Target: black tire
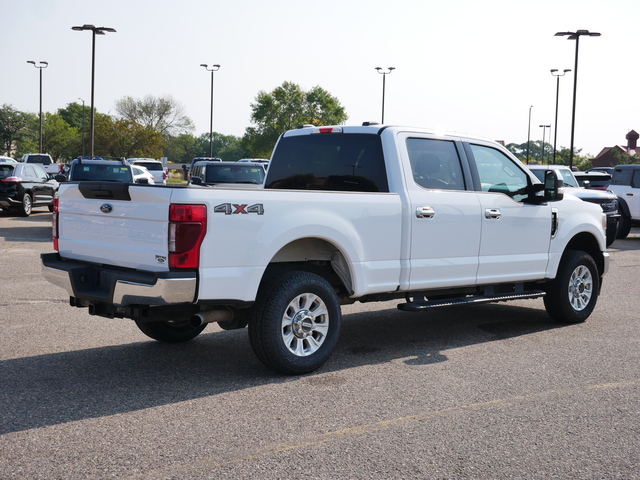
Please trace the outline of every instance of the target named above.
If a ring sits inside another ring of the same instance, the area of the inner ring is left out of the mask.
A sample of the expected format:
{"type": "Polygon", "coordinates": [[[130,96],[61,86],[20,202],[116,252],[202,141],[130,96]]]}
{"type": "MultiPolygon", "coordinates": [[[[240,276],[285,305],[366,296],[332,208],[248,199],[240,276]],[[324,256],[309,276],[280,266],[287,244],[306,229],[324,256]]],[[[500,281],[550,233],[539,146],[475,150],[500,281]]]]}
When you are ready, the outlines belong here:
{"type": "Polygon", "coordinates": [[[564,254],[560,264],[556,278],[547,285],[544,301],[545,307],[549,315],[555,320],[562,323],[580,323],[585,321],[593,311],[597,302],[600,287],[599,283],[600,277],[594,260],[588,253],[581,251],[568,250],[564,254]]]}
{"type": "Polygon", "coordinates": [[[340,304],[335,290],[327,280],[314,273],[295,271],[271,278],[261,286],[249,326],[249,337],[251,346],[258,359],[267,367],[285,374],[304,374],[316,370],[328,360],[338,340],[341,322],[340,304]]]}
{"type": "Polygon", "coordinates": [[[136,321],[136,324],[141,331],[150,338],[167,343],[179,343],[188,341],[199,335],[207,325],[206,323],[195,327],[190,325],[188,318],[186,321],[164,321],[146,322],[136,321]]]}
{"type": "Polygon", "coordinates": [[[629,235],[631,227],[631,217],[621,210],[620,215],[616,237],[618,239],[624,239],[629,235]]]}
{"type": "Polygon", "coordinates": [[[26,217],[30,216],[33,207],[33,203],[30,194],[25,193],[23,197],[22,204],[16,208],[20,216],[26,217]]]}

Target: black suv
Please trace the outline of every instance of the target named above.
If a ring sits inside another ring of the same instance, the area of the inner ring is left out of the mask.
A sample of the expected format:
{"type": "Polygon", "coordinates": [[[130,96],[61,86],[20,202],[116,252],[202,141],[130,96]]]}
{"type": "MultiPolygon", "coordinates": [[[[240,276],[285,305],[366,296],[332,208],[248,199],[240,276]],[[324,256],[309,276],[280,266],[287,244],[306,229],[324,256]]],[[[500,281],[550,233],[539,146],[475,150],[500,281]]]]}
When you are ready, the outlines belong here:
{"type": "Polygon", "coordinates": [[[53,200],[60,184],[55,180],[38,165],[22,163],[2,163],[0,165],[0,208],[4,211],[15,211],[21,216],[30,216],[33,207],[48,206],[51,212],[53,209],[53,200]]]}

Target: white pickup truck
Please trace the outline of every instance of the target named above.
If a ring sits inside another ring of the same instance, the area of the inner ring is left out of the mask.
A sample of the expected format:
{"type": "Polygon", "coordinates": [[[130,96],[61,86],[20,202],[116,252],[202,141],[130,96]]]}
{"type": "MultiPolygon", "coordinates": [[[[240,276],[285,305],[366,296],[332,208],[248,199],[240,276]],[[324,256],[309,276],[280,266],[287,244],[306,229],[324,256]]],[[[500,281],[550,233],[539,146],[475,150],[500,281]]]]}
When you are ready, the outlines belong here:
{"type": "Polygon", "coordinates": [[[55,163],[51,156],[48,154],[37,154],[33,153],[31,154],[24,154],[21,161],[24,163],[33,163],[38,164],[44,169],[46,173],[53,175],[63,173],[63,164],[55,163]]]}
{"type": "Polygon", "coordinates": [[[563,194],[562,181],[550,171],[543,184],[501,145],[482,139],[437,133],[431,130],[365,124],[361,126],[305,127],[282,134],[275,148],[263,188],[207,188],[139,185],[103,182],[71,182],[61,185],[53,220],[54,252],[42,255],[44,277],[68,291],[71,306],[86,307],[91,315],[133,319],[144,334],[163,342],[183,342],[196,337],[210,321],[225,329],[247,327],[253,352],[267,367],[289,374],[307,373],[321,366],[330,356],[338,339],[341,322],[340,304],[401,299],[398,309],[417,312],[434,307],[541,297],[550,316],[561,322],[582,322],[593,312],[609,262],[605,244],[606,217],[599,206],[563,194]]]}

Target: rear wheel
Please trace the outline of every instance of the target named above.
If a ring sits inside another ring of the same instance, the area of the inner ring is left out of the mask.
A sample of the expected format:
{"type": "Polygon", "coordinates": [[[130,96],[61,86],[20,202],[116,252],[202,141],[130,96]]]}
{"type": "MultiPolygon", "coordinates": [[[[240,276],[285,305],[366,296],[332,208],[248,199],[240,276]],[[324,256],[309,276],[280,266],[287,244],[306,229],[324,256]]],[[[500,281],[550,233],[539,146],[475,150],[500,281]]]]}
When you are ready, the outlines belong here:
{"type": "Polygon", "coordinates": [[[195,327],[191,325],[188,319],[187,320],[173,321],[142,322],[137,320],[135,321],[137,326],[144,334],[153,339],[167,343],[179,343],[188,341],[199,335],[207,325],[206,323],[195,327]]]}
{"type": "Polygon", "coordinates": [[[31,214],[32,210],[32,199],[30,195],[31,194],[25,193],[21,204],[17,209],[20,216],[28,217],[31,214]]]}
{"type": "Polygon", "coordinates": [[[249,336],[252,349],[263,364],[277,371],[287,374],[303,374],[316,370],[328,360],[337,342],[341,321],[340,305],[335,291],[329,282],[319,275],[307,272],[289,272],[267,281],[261,288],[249,327],[249,336]]]}
{"type": "Polygon", "coordinates": [[[544,301],[547,312],[555,320],[564,323],[577,323],[584,322],[594,310],[599,292],[599,274],[593,258],[585,252],[570,250],[563,255],[556,278],[547,285],[547,292],[544,301]]]}

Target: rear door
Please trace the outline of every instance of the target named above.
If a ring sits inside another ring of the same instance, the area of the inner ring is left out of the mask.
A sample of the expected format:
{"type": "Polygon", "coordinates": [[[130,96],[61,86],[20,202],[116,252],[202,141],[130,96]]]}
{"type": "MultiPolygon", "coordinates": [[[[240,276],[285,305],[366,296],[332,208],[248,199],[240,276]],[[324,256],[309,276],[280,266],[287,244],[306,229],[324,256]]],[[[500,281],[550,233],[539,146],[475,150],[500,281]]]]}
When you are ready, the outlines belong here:
{"type": "Polygon", "coordinates": [[[468,180],[464,173],[465,167],[460,158],[459,143],[451,140],[436,139],[411,133],[399,134],[399,146],[409,160],[410,168],[406,169],[405,176],[410,207],[409,212],[411,237],[409,289],[414,290],[433,288],[442,288],[474,284],[478,267],[478,257],[481,234],[481,209],[477,193],[467,187],[468,180]]]}

